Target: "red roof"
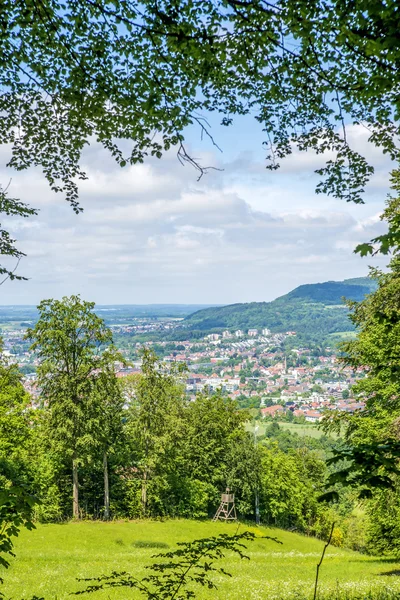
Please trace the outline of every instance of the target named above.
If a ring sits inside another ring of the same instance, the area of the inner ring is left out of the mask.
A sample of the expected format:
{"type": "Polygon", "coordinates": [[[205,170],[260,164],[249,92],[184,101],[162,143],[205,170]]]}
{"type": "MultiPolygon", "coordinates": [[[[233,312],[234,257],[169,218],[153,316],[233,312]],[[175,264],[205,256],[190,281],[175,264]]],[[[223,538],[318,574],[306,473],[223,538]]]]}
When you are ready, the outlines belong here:
{"type": "Polygon", "coordinates": [[[278,412],[283,412],[286,410],[280,405],[273,405],[275,406],[266,407],[260,410],[263,415],[273,415],[278,412]]]}

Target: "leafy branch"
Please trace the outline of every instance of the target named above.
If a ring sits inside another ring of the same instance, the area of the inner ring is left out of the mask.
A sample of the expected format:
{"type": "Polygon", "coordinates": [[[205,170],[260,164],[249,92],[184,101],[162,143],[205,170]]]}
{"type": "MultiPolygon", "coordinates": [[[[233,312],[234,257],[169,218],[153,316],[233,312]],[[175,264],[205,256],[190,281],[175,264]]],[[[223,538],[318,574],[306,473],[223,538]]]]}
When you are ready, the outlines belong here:
{"type": "MultiPolygon", "coordinates": [[[[8,231],[2,229],[0,222],[0,256],[6,256],[16,260],[16,266],[11,270],[5,267],[0,264],[0,276],[6,276],[0,282],[1,286],[7,279],[14,280],[24,280],[27,278],[14,274],[19,265],[20,261],[25,255],[22,251],[18,250],[15,245],[16,240],[11,237],[8,231]]],[[[37,214],[37,211],[16,199],[7,197],[8,186],[3,190],[0,185],[0,216],[16,216],[26,218],[37,214]]]]}
{"type": "MultiPolygon", "coordinates": [[[[0,491],[0,565],[7,569],[10,565],[8,557],[14,557],[13,546],[13,538],[18,536],[22,526],[30,530],[35,528],[33,521],[33,508],[39,502],[35,497],[27,493],[23,487],[14,486],[0,491]]],[[[0,576],[0,583],[4,582],[0,576]]]]}
{"type": "MultiPolygon", "coordinates": [[[[397,464],[400,457],[400,442],[391,439],[381,442],[361,444],[333,450],[333,456],[327,460],[327,465],[337,465],[345,461],[344,467],[330,474],[327,480],[327,488],[340,484],[346,487],[360,487],[359,495],[360,499],[371,497],[373,489],[394,489],[393,475],[399,475],[400,471],[397,464]]],[[[339,493],[334,489],[326,492],[319,497],[319,501],[338,501],[339,493]]]]}

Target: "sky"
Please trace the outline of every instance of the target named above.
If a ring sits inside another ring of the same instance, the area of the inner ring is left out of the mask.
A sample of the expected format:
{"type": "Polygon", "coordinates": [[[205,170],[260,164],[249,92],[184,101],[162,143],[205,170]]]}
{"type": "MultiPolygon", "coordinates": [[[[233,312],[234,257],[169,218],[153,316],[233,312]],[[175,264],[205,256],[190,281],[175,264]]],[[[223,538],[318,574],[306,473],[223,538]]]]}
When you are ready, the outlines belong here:
{"type": "Polygon", "coordinates": [[[89,180],[80,183],[80,202],[85,211],[77,216],[60,194],[53,194],[40,170],[14,172],[4,167],[9,157],[7,147],[0,147],[0,180],[4,186],[11,180],[9,194],[40,210],[38,216],[27,219],[12,218],[4,223],[27,256],[20,263],[18,273],[30,278],[26,282],[8,281],[0,287],[0,304],[36,304],[45,298],[55,298],[78,293],[85,299],[101,304],[189,303],[218,304],[271,300],[302,284],[344,279],[367,275],[369,265],[385,266],[387,259],[360,258],[352,252],[358,243],[368,241],[385,229],[379,218],[387,196],[390,165],[380,151],[367,143],[368,133],[361,125],[348,127],[348,139],[374,166],[376,171],[365,195],[365,205],[352,205],[314,192],[318,179],[314,172],[325,160],[311,152],[296,152],[282,161],[279,171],[267,171],[262,133],[256,123],[247,118],[230,128],[213,127],[212,132],[222,152],[195,129],[188,133],[188,151],[205,165],[217,167],[197,181],[198,174],[190,165],[181,166],[173,150],[160,159],[150,159],[143,165],[120,168],[100,146],[93,144],[85,150],[82,161],[89,180]]]}

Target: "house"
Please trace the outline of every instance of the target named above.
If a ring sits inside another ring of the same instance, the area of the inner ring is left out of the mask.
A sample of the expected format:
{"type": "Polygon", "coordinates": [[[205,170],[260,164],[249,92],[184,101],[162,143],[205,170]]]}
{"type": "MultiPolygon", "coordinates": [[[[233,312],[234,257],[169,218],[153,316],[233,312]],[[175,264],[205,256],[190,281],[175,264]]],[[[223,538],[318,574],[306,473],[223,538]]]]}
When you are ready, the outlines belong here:
{"type": "Polygon", "coordinates": [[[314,410],[305,410],[304,412],[304,416],[306,421],[314,423],[315,422],[319,422],[322,418],[322,416],[318,411],[314,410]]]}
{"type": "Polygon", "coordinates": [[[303,417],[305,413],[306,412],[302,409],[295,409],[293,412],[294,417],[303,417]]]}
{"type": "Polygon", "coordinates": [[[261,411],[262,417],[264,418],[267,416],[275,417],[275,416],[284,414],[286,412],[284,407],[280,405],[273,405],[273,406],[262,408],[261,411]]]}

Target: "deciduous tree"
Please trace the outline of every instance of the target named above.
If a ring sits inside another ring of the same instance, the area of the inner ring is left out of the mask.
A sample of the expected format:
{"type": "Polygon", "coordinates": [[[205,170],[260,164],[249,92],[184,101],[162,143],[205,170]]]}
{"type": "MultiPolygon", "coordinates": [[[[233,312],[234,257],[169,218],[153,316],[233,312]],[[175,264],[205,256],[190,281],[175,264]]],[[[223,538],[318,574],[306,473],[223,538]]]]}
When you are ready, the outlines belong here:
{"type": "Polygon", "coordinates": [[[169,473],[178,467],[174,463],[183,433],[183,412],[186,402],[183,385],[178,376],[182,371],[182,366],[175,363],[169,366],[161,362],[151,350],[143,349],[142,358],[141,374],[125,382],[125,393],[129,399],[129,421],[127,425],[127,432],[136,446],[137,464],[141,479],[141,502],[143,515],[148,514],[148,489],[158,476],[163,480],[169,473]]]}
{"type": "Polygon", "coordinates": [[[112,340],[111,332],[106,326],[103,320],[94,313],[94,303],[82,301],[78,295],[60,300],[43,300],[38,307],[39,313],[39,320],[33,329],[28,329],[27,336],[32,342],[31,348],[36,352],[39,360],[38,381],[42,396],[50,411],[49,430],[53,442],[71,461],[73,485],[73,517],[79,519],[79,490],[78,469],[91,455],[98,442],[98,436],[102,432],[95,428],[99,421],[99,412],[102,408],[98,395],[93,393],[100,373],[109,366],[110,356],[103,350],[112,340]]]}
{"type": "Polygon", "coordinates": [[[99,417],[93,419],[92,426],[94,427],[93,436],[96,440],[102,455],[104,483],[104,519],[108,520],[110,516],[109,466],[109,456],[117,451],[124,444],[123,412],[124,414],[124,402],[123,389],[117,378],[114,365],[116,358],[121,358],[113,352],[110,356],[109,351],[105,352],[102,357],[102,367],[96,378],[93,391],[91,392],[94,402],[97,406],[96,412],[99,417]]]}

